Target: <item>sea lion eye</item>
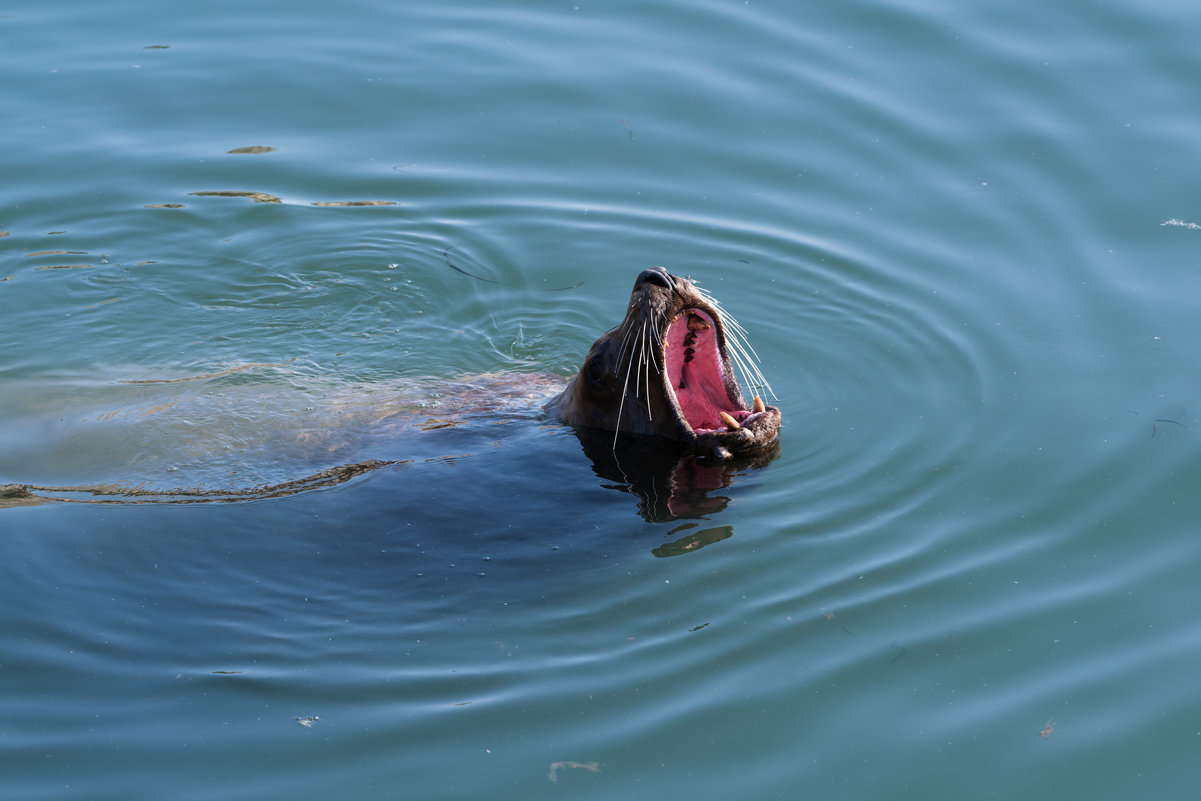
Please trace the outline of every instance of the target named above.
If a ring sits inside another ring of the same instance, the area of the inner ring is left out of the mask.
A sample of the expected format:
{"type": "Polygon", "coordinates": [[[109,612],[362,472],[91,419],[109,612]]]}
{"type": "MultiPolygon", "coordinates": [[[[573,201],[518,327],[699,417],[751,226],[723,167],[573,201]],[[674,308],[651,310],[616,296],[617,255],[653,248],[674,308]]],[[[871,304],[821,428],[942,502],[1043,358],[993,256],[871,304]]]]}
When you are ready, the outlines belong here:
{"type": "Polygon", "coordinates": [[[593,360],[588,365],[588,375],[590,380],[594,382],[600,382],[603,376],[603,369],[599,360],[593,360]]]}

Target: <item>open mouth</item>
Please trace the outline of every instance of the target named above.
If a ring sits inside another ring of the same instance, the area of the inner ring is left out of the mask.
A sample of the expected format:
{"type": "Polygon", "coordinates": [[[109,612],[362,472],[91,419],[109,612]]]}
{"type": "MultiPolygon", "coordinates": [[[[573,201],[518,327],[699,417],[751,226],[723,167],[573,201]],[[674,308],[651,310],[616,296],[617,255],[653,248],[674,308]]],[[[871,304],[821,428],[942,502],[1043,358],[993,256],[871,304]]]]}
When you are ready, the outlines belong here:
{"type": "Polygon", "coordinates": [[[759,396],[754,397],[753,409],[747,409],[736,380],[730,373],[730,363],[712,313],[699,308],[685,308],[671,321],[663,338],[664,345],[665,383],[682,419],[695,434],[736,431],[766,410],[759,396]]]}

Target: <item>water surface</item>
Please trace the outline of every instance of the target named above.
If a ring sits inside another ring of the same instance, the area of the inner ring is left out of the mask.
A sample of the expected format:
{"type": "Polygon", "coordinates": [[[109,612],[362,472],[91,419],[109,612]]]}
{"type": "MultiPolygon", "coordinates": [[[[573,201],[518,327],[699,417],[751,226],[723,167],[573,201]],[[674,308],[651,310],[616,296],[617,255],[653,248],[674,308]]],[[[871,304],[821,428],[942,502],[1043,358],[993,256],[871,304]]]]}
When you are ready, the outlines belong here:
{"type": "Polygon", "coordinates": [[[0,483],[238,489],[374,459],[375,469],[302,492],[230,503],[53,503],[0,509],[0,763],[6,798],[665,798],[1186,797],[1198,783],[1201,713],[1194,690],[1201,640],[1196,624],[1199,298],[1201,292],[1196,17],[1182,2],[1018,4],[706,2],[572,4],[218,3],[195,9],[127,1],[12,5],[0,10],[4,114],[0,152],[0,483]],[[746,326],[785,416],[779,457],[767,467],[739,469],[676,507],[597,466],[572,432],[542,418],[536,394],[430,427],[479,376],[566,376],[621,313],[637,272],[655,264],[695,278],[746,326]]]}

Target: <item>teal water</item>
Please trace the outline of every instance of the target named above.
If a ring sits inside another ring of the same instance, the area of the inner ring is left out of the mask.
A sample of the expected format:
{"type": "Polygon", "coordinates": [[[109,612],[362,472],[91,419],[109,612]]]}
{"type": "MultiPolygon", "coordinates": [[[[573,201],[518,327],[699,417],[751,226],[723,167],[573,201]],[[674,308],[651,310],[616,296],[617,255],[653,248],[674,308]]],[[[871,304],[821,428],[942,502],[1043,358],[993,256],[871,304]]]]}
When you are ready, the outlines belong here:
{"type": "Polygon", "coordinates": [[[49,503],[0,509],[0,782],[5,799],[524,798],[1189,798],[1201,777],[1198,495],[1201,238],[1197,16],[1186,3],[691,2],[579,4],[213,3],[200,7],[62,1],[0,7],[0,334],[0,483],[234,490],[369,460],[388,463],[337,484],[234,503],[49,503]],[[779,458],[674,505],[595,466],[578,438],[538,415],[536,376],[570,374],[595,336],[617,322],[636,274],[654,264],[697,279],[746,326],[785,418],[779,458]],[[516,374],[531,393],[476,407],[463,397],[516,374]]]}

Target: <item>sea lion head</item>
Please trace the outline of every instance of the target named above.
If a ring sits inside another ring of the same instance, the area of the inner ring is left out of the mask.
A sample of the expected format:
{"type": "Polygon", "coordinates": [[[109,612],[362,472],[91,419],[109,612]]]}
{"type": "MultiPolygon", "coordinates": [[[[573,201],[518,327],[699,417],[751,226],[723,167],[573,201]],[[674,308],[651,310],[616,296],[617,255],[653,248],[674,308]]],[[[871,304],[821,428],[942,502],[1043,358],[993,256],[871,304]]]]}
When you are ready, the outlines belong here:
{"type": "Polygon", "coordinates": [[[643,271],[636,279],[624,321],[596,340],[579,371],[563,392],[546,406],[566,424],[628,434],[661,436],[681,443],[692,453],[724,459],[760,453],[776,446],[781,417],[778,407],[765,405],[757,394],[748,405],[734,372],[732,360],[752,385],[770,389],[754,362],[754,354],[737,323],[722,311],[715,300],[689,280],[657,267],[643,271]]]}

